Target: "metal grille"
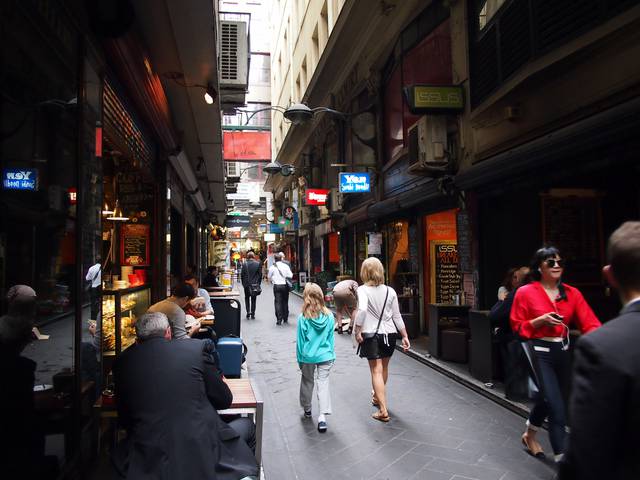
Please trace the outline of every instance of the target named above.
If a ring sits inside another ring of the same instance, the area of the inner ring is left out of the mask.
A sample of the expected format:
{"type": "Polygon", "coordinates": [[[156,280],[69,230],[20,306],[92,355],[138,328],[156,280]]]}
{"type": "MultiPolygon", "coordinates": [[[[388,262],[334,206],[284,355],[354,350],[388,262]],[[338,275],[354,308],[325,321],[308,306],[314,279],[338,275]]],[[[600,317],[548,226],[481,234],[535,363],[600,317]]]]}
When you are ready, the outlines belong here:
{"type": "Polygon", "coordinates": [[[239,33],[237,23],[221,22],[221,78],[224,80],[238,80],[238,37],[239,33]]]}
{"type": "Polygon", "coordinates": [[[507,0],[491,20],[488,27],[480,31],[479,14],[485,2],[481,0],[469,0],[470,21],[471,83],[471,102],[474,107],[479,104],[511,76],[530,60],[539,57],[615,16],[636,5],[640,4],[640,0],[507,0]]]}
{"type": "Polygon", "coordinates": [[[529,60],[532,54],[531,41],[531,37],[530,18],[528,6],[528,0],[516,0],[506,8],[503,15],[503,19],[500,24],[500,39],[501,73],[503,78],[507,78],[529,60]]]}
{"type": "Polygon", "coordinates": [[[149,168],[153,166],[153,155],[154,149],[153,144],[143,132],[139,124],[132,116],[129,110],[116,92],[112,83],[107,79],[104,86],[104,115],[105,129],[109,134],[118,136],[114,139],[117,143],[127,147],[131,156],[149,168]]]}

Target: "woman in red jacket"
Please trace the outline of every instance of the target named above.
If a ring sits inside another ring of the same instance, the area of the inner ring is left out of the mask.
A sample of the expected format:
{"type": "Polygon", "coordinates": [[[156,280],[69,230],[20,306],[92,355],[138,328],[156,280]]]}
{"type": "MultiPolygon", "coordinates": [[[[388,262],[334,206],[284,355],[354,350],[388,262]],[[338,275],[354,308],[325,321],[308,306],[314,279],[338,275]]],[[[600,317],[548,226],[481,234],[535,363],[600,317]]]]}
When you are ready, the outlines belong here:
{"type": "Polygon", "coordinates": [[[600,323],[579,290],[562,282],[561,278],[564,268],[564,263],[557,248],[549,246],[541,248],[535,253],[531,266],[532,282],[519,288],[516,292],[510,317],[511,326],[515,334],[527,341],[523,344],[534,372],[539,391],[538,397],[526,423],[527,429],[521,439],[529,454],[538,457],[544,456],[542,448],[536,439],[536,432],[542,425],[546,417],[549,416],[549,437],[557,461],[561,458],[565,447],[566,405],[565,401],[568,381],[569,361],[569,325],[576,326],[583,334],[600,327],[600,323]]]}

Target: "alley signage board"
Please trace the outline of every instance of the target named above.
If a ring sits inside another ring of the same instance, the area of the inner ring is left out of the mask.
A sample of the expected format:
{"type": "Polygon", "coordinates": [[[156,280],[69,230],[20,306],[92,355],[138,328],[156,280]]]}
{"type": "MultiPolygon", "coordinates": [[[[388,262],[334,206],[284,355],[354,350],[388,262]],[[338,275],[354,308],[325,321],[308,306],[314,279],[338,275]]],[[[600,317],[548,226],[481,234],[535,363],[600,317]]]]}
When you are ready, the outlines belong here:
{"type": "Polygon", "coordinates": [[[415,114],[423,113],[436,112],[460,111],[464,110],[464,95],[462,86],[436,85],[414,85],[405,87],[404,92],[407,103],[411,112],[415,114]]]}
{"type": "Polygon", "coordinates": [[[252,219],[248,216],[227,216],[225,223],[227,227],[249,227],[252,219]]]}
{"type": "Polygon", "coordinates": [[[306,205],[315,206],[325,206],[327,201],[330,190],[326,189],[306,189],[305,197],[305,201],[306,205]]]}
{"type": "Polygon", "coordinates": [[[4,189],[11,190],[17,190],[36,191],[38,187],[37,169],[19,168],[7,168],[2,171],[2,184],[4,189]]]}
{"type": "Polygon", "coordinates": [[[284,231],[284,227],[276,223],[270,223],[269,226],[269,231],[268,233],[276,234],[277,233],[282,234],[284,231]]]}
{"type": "Polygon", "coordinates": [[[370,173],[347,173],[343,172],[339,174],[339,191],[342,193],[362,193],[371,191],[370,178],[370,173]]]}

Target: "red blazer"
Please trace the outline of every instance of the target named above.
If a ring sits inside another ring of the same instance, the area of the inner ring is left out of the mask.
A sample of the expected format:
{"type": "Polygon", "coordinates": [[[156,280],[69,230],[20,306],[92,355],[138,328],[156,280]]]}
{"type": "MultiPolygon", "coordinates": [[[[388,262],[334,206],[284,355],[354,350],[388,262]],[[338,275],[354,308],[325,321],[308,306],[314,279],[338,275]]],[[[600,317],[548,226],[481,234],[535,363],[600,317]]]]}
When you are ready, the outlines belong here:
{"type": "Polygon", "coordinates": [[[561,337],[566,335],[565,328],[560,325],[552,326],[544,326],[536,329],[531,325],[530,320],[550,312],[556,312],[563,316],[563,323],[577,327],[584,334],[598,328],[602,325],[583,297],[579,290],[563,283],[566,293],[566,299],[551,301],[540,282],[536,281],[519,288],[516,292],[510,316],[510,320],[512,331],[521,337],[531,339],[546,337],[561,337]]]}

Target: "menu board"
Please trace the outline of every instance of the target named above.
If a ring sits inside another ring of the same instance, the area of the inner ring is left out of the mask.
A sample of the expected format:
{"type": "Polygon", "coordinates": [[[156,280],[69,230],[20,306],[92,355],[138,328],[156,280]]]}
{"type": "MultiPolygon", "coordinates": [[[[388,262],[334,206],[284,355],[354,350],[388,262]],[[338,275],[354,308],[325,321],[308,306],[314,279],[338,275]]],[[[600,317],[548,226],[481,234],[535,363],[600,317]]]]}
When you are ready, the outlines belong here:
{"type": "Polygon", "coordinates": [[[150,226],[142,224],[126,224],[121,227],[120,245],[121,255],[120,262],[122,266],[150,266],[150,226]]]}
{"type": "Polygon", "coordinates": [[[457,229],[456,227],[457,235],[457,245],[459,261],[459,268],[461,272],[472,272],[471,231],[470,216],[467,210],[462,210],[457,213],[456,219],[457,229]]]}
{"type": "Polygon", "coordinates": [[[603,243],[601,223],[600,197],[592,195],[588,196],[570,195],[565,196],[544,196],[542,200],[543,220],[543,241],[559,248],[562,256],[567,263],[566,280],[570,283],[583,284],[599,284],[601,280],[601,266],[603,262],[603,243]]]}
{"type": "Polygon", "coordinates": [[[432,241],[430,247],[431,283],[431,298],[434,303],[455,304],[454,295],[459,295],[461,288],[461,278],[459,270],[459,260],[456,242],[446,241],[432,241]]]}

